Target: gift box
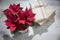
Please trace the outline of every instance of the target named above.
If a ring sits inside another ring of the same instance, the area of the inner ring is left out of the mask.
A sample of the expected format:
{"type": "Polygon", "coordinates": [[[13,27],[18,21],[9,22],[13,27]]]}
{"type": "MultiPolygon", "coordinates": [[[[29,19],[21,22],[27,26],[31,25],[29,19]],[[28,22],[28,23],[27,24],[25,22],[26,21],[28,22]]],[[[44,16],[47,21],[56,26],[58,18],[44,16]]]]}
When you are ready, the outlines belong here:
{"type": "Polygon", "coordinates": [[[39,25],[43,25],[46,24],[49,20],[55,16],[55,9],[50,6],[48,6],[41,1],[43,0],[38,1],[40,0],[35,1],[32,5],[32,2],[30,5],[32,9],[32,11],[36,14],[35,19],[35,23],[36,21],[39,25]]]}

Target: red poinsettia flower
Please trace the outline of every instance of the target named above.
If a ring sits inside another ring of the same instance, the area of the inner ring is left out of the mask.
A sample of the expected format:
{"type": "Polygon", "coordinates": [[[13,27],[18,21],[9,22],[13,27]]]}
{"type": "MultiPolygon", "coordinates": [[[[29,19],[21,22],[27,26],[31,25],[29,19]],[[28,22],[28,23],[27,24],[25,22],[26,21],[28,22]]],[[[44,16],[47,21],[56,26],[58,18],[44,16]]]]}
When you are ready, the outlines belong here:
{"type": "Polygon", "coordinates": [[[32,25],[32,24],[34,20],[35,14],[33,13],[31,8],[29,9],[27,8],[23,11],[20,6],[20,4],[16,4],[18,5],[14,4],[13,5],[11,4],[10,3],[9,9],[7,9],[3,11],[7,18],[7,20],[5,20],[5,22],[8,27],[11,31],[12,32],[16,31],[17,29],[20,30],[25,30],[27,28],[26,25],[27,24],[28,25],[32,25]]]}
{"type": "Polygon", "coordinates": [[[33,14],[31,7],[30,9],[26,8],[25,13],[26,11],[27,22],[26,23],[30,25],[32,25],[32,23],[34,20],[35,14],[33,14]]]}

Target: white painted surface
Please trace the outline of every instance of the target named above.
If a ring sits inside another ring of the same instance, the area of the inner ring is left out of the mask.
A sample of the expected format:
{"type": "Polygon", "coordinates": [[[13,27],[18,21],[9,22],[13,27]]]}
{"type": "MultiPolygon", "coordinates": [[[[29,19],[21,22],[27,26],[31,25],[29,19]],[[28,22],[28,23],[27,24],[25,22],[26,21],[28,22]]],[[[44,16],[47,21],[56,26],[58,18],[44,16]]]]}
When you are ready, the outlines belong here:
{"type": "MultiPolygon", "coordinates": [[[[59,31],[60,29],[53,26],[52,25],[54,25],[51,23],[51,24],[49,24],[51,22],[47,23],[47,25],[44,26],[44,27],[40,27],[39,25],[37,28],[33,28],[35,36],[34,37],[28,37],[27,35],[28,35],[26,32],[25,34],[19,34],[18,32],[14,37],[12,40],[31,40],[31,39],[35,39],[36,40],[36,38],[38,38],[38,40],[39,40],[39,37],[41,40],[44,40],[47,39],[47,38],[51,40],[54,39],[54,40],[58,40],[60,36],[59,36],[60,34],[59,34],[59,31]],[[45,32],[45,31],[48,31],[44,29],[47,29],[47,27],[51,27],[48,29],[49,30],[49,32],[45,32]],[[43,33],[42,35],[39,34],[43,33]],[[55,32],[55,31],[57,31],[55,32]],[[56,33],[56,32],[58,32],[56,33]],[[47,37],[47,36],[49,36],[47,37]],[[34,37],[36,37],[34,38],[34,37]],[[51,25],[52,24],[52,25],[51,25]],[[51,31],[52,31],[52,32],[51,31]],[[44,33],[45,32],[45,33],[44,33]],[[37,34],[38,34],[38,35],[37,34]],[[37,35],[37,36],[36,35],[37,35]],[[46,37],[46,38],[45,37],[46,37]]],[[[45,2],[47,5],[54,6],[56,8],[56,16],[55,16],[55,22],[59,22],[60,21],[60,7],[59,6],[60,4],[58,4],[59,3],[59,1],[55,1],[55,0],[45,0],[45,2]]],[[[2,0],[0,1],[0,8],[3,9],[7,8],[10,3],[17,3],[17,4],[20,3],[20,0],[2,0]]],[[[11,39],[9,39],[9,37],[5,37],[4,40],[11,40],[11,39]]],[[[27,3],[23,3],[27,5],[27,3]]],[[[0,33],[1,34],[1,32],[0,33]]],[[[31,1],[31,0],[30,0],[31,1]]],[[[33,3],[32,3],[33,4],[33,3]]],[[[1,24],[1,23],[0,23],[1,24]]],[[[60,25],[60,24],[59,24],[60,25]]],[[[1,31],[1,30],[0,30],[1,31]]],[[[7,32],[6,32],[7,33],[7,32]]],[[[0,35],[1,36],[1,35],[0,35]]],[[[1,38],[1,37],[0,38],[1,38]]]]}
{"type": "Polygon", "coordinates": [[[40,35],[36,34],[32,39],[33,40],[38,40],[36,39],[41,40],[59,40],[60,36],[60,21],[56,22],[55,22],[48,28],[48,32],[42,33],[42,35],[38,34],[40,35]]]}

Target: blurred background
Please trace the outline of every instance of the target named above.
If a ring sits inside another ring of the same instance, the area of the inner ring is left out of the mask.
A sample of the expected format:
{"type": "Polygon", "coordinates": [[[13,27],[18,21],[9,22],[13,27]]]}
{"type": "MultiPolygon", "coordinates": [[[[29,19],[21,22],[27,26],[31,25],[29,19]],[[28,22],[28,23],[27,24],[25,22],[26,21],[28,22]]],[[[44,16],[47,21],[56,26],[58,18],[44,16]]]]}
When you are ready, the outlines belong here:
{"type": "MultiPolygon", "coordinates": [[[[0,8],[6,8],[9,4],[16,3],[16,4],[21,3],[21,1],[25,2],[26,1],[35,1],[33,0],[0,0],[0,8]]],[[[52,6],[60,6],[60,0],[42,0],[44,3],[52,6]]],[[[26,5],[26,4],[25,3],[25,5],[26,5]]]]}
{"type": "MultiPolygon", "coordinates": [[[[54,7],[56,10],[55,21],[60,21],[60,0],[42,0],[45,5],[46,3],[46,5],[54,7]]],[[[16,4],[24,2],[22,6],[24,7],[25,6],[29,6],[28,2],[29,4],[29,1],[35,1],[33,0],[0,0],[0,9],[3,9],[8,8],[9,3],[10,4],[16,3],[16,4]]],[[[3,36],[4,40],[31,40],[33,36],[29,37],[26,35],[29,33],[21,34],[20,36],[20,33],[17,33],[14,37],[13,39],[12,37],[12,39],[7,36],[3,36]]],[[[48,25],[43,25],[45,26],[38,28],[40,27],[36,28],[32,28],[34,29],[34,33],[36,34],[40,33],[38,34],[42,34],[42,33],[47,31],[47,28],[51,25],[52,21],[51,21],[46,24],[48,25]]]]}

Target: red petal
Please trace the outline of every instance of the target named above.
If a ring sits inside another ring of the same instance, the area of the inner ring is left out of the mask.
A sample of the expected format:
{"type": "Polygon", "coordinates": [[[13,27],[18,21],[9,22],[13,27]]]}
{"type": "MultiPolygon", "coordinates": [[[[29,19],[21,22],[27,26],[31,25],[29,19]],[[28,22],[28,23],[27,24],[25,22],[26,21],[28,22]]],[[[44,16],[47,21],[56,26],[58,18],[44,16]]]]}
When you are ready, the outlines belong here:
{"type": "Polygon", "coordinates": [[[14,31],[16,29],[15,25],[10,22],[7,20],[5,22],[8,27],[9,27],[11,31],[14,31]]]}
{"type": "Polygon", "coordinates": [[[12,9],[13,7],[12,3],[11,5],[10,3],[9,9],[12,9]]]}
{"type": "Polygon", "coordinates": [[[6,16],[7,16],[12,13],[11,12],[9,9],[8,9],[7,9],[3,11],[6,16]]]}
{"type": "Polygon", "coordinates": [[[34,21],[34,17],[30,17],[26,20],[30,21],[34,21]]]}
{"type": "Polygon", "coordinates": [[[27,25],[32,25],[32,20],[31,22],[29,21],[25,23],[29,24],[27,25]]]}
{"type": "Polygon", "coordinates": [[[12,27],[10,26],[14,26],[12,23],[6,20],[6,22],[5,20],[6,25],[12,27]]]}
{"type": "Polygon", "coordinates": [[[9,9],[11,9],[16,12],[17,11],[20,9],[19,3],[18,5],[14,4],[12,4],[14,5],[10,4],[9,9]]]}
{"type": "Polygon", "coordinates": [[[20,18],[18,18],[13,22],[16,22],[20,20],[20,18]]]}
{"type": "Polygon", "coordinates": [[[10,31],[12,32],[15,31],[16,27],[10,27],[10,31]]]}
{"type": "Polygon", "coordinates": [[[19,20],[20,25],[21,24],[25,24],[25,20],[19,20]]]}

